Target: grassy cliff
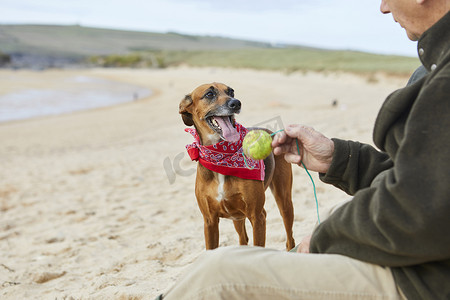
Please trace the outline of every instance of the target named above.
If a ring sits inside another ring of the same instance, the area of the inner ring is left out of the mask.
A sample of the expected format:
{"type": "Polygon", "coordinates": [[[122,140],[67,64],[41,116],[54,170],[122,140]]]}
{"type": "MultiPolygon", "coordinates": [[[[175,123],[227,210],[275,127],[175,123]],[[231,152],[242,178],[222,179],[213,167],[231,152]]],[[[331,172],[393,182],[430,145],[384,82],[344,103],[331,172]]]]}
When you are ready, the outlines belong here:
{"type": "Polygon", "coordinates": [[[115,67],[165,67],[183,64],[194,66],[208,66],[278,70],[288,72],[312,70],[317,71],[343,71],[361,73],[385,72],[392,74],[409,74],[420,64],[417,58],[381,55],[350,51],[335,51],[288,45],[281,47],[273,47],[267,43],[211,36],[197,36],[174,33],[157,33],[93,28],[78,26],[34,25],[0,25],[0,51],[9,55],[14,60],[28,60],[32,64],[39,60],[57,61],[63,59],[62,63],[87,63],[94,66],[115,67]]]}

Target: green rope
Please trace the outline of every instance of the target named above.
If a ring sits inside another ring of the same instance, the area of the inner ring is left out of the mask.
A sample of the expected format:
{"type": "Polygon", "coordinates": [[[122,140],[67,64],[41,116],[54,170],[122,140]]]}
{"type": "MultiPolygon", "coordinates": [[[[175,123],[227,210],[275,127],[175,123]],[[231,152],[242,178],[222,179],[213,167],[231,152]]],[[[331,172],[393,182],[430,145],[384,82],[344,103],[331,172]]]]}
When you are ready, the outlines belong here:
{"type": "MultiPolygon", "coordinates": [[[[318,203],[317,195],[316,191],[316,187],[313,179],[310,173],[304,164],[302,160],[301,163],[306,172],[310,179],[312,183],[313,187],[314,195],[316,204],[316,208],[318,223],[320,224],[319,208],[318,203]]],[[[298,139],[296,139],[297,150],[299,155],[300,155],[300,151],[298,139]]],[[[273,136],[277,133],[282,131],[285,129],[281,129],[271,134],[271,136],[273,136]]]]}

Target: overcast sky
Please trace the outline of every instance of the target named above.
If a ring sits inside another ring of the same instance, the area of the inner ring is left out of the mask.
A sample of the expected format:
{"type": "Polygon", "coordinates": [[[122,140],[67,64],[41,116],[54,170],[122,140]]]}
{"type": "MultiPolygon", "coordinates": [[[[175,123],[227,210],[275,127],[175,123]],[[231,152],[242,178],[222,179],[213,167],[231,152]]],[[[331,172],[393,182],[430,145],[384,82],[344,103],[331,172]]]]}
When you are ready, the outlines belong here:
{"type": "Polygon", "coordinates": [[[403,29],[393,20],[392,15],[382,15],[379,9],[380,0],[219,0],[55,0],[0,0],[0,24],[15,24],[19,23],[36,24],[60,24],[69,25],[78,24],[84,26],[159,32],[173,31],[186,34],[205,35],[213,35],[276,43],[287,43],[333,49],[358,50],[376,53],[416,56],[416,42],[409,41],[403,29]]]}

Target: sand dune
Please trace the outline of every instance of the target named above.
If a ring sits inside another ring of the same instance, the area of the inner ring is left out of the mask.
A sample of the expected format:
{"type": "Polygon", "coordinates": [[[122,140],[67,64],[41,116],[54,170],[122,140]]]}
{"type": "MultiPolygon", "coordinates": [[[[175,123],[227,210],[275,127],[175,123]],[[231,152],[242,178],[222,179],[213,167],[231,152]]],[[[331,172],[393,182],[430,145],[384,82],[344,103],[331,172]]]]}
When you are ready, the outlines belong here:
{"type": "MultiPolygon", "coordinates": [[[[237,98],[243,102],[242,112],[236,119],[245,126],[260,124],[275,128],[292,123],[310,124],[328,136],[371,142],[372,127],[378,110],[387,94],[406,83],[406,78],[389,78],[379,75],[368,78],[346,74],[295,73],[291,74],[245,70],[177,68],[160,70],[126,70],[102,69],[34,72],[0,70],[0,95],[28,88],[44,89],[67,76],[93,76],[141,86],[152,90],[154,94],[150,98],[111,107],[57,116],[0,124],[0,299],[152,299],[171,285],[189,264],[204,251],[203,221],[194,196],[195,164],[188,159],[184,146],[193,140],[184,130],[184,126],[178,113],[178,105],[183,96],[200,84],[215,81],[226,83],[234,88],[237,98]],[[14,82],[8,80],[14,74],[14,82]]],[[[304,170],[294,165],[294,200],[295,213],[294,236],[298,241],[312,229],[316,220],[316,211],[312,186],[304,170]]],[[[284,228],[273,198],[268,191],[266,200],[267,220],[267,247],[283,250],[285,246],[284,228]]],[[[314,174],[321,209],[338,201],[349,198],[345,194],[320,182],[314,174]]],[[[238,240],[231,221],[222,219],[220,229],[220,246],[236,245],[238,240]]]]}

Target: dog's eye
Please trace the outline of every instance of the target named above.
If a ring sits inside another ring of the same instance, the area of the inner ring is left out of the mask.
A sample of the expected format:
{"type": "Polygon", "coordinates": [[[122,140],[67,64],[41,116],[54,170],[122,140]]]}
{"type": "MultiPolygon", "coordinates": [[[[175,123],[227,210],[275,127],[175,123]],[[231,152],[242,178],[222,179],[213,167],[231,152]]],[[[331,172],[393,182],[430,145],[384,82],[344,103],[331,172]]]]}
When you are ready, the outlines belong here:
{"type": "Polygon", "coordinates": [[[211,91],[209,91],[209,92],[205,94],[205,98],[209,99],[213,99],[215,97],[215,93],[211,91]]]}
{"type": "Polygon", "coordinates": [[[234,90],[233,89],[229,89],[228,92],[228,94],[229,96],[234,98],[234,90]]]}

